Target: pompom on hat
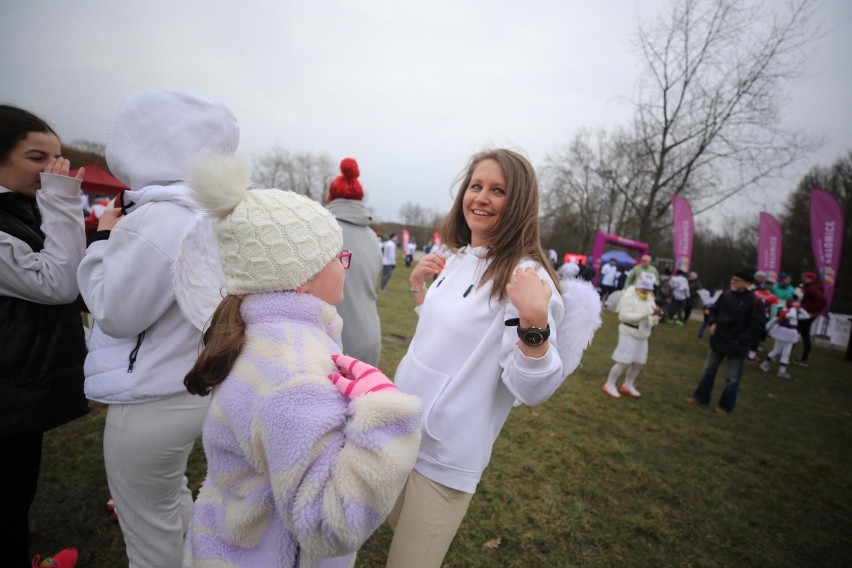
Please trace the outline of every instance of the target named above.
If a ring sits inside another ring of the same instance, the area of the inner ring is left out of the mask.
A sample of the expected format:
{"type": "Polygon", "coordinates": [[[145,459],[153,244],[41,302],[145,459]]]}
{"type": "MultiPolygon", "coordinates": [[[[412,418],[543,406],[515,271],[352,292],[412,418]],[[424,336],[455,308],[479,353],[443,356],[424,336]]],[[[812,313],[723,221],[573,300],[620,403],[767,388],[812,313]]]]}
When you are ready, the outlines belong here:
{"type": "Polygon", "coordinates": [[[352,158],[344,158],[340,164],[341,175],[334,179],[330,185],[327,199],[329,202],[338,198],[358,200],[362,200],[364,196],[362,187],[358,179],[360,172],[357,162],[352,158]]]}
{"type": "Polygon", "coordinates": [[[648,272],[644,272],[640,274],[640,275],[635,284],[635,288],[643,290],[653,290],[656,283],[656,277],[652,273],[648,272]]]}
{"type": "Polygon", "coordinates": [[[196,165],[188,181],[191,195],[215,220],[214,225],[219,247],[219,254],[228,294],[248,294],[292,290],[304,284],[323,269],[343,248],[342,230],[331,213],[318,203],[294,192],[277,189],[250,189],[251,182],[248,166],[238,156],[210,156],[196,165]]]}

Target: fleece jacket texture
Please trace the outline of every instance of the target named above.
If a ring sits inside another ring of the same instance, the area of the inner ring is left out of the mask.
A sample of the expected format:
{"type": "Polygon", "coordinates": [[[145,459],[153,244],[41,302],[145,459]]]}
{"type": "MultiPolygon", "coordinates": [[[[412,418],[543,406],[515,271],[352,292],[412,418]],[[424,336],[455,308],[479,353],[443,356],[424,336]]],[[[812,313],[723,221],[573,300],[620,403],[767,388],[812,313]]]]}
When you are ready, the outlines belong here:
{"type": "Polygon", "coordinates": [[[384,390],[349,400],[337,391],[326,376],[337,369],[330,356],[338,352],[341,321],[333,307],[312,296],[292,291],[246,296],[240,310],[246,325],[244,348],[227,378],[213,390],[213,401],[202,433],[209,470],[195,505],[193,520],[186,542],[185,567],[352,567],[357,549],[387,517],[414,464],[419,443],[419,399],[399,392],[384,390]]]}

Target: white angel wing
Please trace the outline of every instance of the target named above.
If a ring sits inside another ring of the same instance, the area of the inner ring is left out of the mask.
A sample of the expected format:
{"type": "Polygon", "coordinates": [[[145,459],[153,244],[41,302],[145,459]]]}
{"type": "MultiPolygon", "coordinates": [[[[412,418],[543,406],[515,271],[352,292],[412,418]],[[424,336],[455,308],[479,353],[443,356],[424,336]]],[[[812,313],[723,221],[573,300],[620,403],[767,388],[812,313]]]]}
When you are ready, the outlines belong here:
{"type": "Polygon", "coordinates": [[[561,282],[563,302],[565,309],[562,321],[557,325],[557,349],[563,364],[564,375],[568,376],[579,366],[585,349],[590,345],[596,330],[602,325],[600,297],[591,283],[580,279],[561,282]]]}
{"type": "Polygon", "coordinates": [[[225,277],[220,264],[217,239],[213,226],[213,219],[203,214],[196,224],[182,242],[174,268],[173,280],[177,301],[182,313],[197,329],[204,331],[208,327],[213,313],[224,296],[225,277]]]}

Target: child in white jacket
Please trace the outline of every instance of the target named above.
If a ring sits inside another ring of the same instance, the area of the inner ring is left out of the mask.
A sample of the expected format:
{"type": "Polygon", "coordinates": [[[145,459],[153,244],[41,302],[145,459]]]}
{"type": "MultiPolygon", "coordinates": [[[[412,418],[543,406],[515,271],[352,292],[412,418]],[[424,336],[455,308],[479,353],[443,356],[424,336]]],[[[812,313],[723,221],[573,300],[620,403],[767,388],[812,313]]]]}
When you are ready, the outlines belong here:
{"type": "Polygon", "coordinates": [[[774,339],[773,347],[759,367],[764,372],[771,372],[771,362],[779,361],[778,377],[787,380],[793,378],[787,371],[790,354],[794,345],[798,340],[797,324],[799,319],[805,319],[809,317],[806,311],[801,308],[798,302],[789,301],[786,308],[779,311],[767,324],[768,335],[774,339]]]}
{"type": "Polygon", "coordinates": [[[653,292],[655,277],[648,273],[643,273],[634,286],[628,288],[621,297],[616,310],[619,318],[619,340],[612,357],[615,362],[605,383],[600,390],[614,398],[621,398],[619,392],[635,398],[641,397],[641,393],[635,388],[635,382],[647,360],[648,342],[653,326],[657,324],[661,310],[655,303],[653,292]],[[621,388],[616,390],[616,381],[626,369],[626,376],[621,388]]]}

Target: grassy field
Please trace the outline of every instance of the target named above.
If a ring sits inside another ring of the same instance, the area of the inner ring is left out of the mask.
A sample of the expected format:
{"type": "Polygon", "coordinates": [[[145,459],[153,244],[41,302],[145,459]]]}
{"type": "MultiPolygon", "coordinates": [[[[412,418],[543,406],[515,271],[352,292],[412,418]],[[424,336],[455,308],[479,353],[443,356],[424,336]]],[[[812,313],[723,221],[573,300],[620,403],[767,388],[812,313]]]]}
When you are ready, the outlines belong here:
{"type": "MultiPolygon", "coordinates": [[[[495,448],[493,458],[446,560],[446,567],[689,566],[848,566],[843,559],[852,545],[852,372],[841,351],[815,347],[809,369],[791,367],[794,381],[782,381],[747,364],[735,413],[727,418],[684,404],[697,383],[708,344],[696,337],[698,324],[660,326],[650,341],[650,360],[636,384],[644,398],[613,400],[599,390],[609,369],[617,336],[615,316],[608,313],[580,368],[548,402],[538,407],[514,409],[495,448]]],[[[74,545],[81,551],[80,568],[127,566],[120,530],[103,509],[108,495],[100,448],[105,409],[94,404],[92,415],[46,434],[40,490],[30,516],[34,547],[43,554],[74,545]]],[[[392,376],[416,324],[405,269],[399,266],[379,303],[383,326],[383,369],[392,376]]],[[[383,525],[362,548],[357,566],[382,567],[392,532],[383,525]]],[[[195,449],[188,474],[196,489],[204,476],[204,454],[195,449]]],[[[713,400],[717,401],[724,380],[720,371],[713,400]]]]}

